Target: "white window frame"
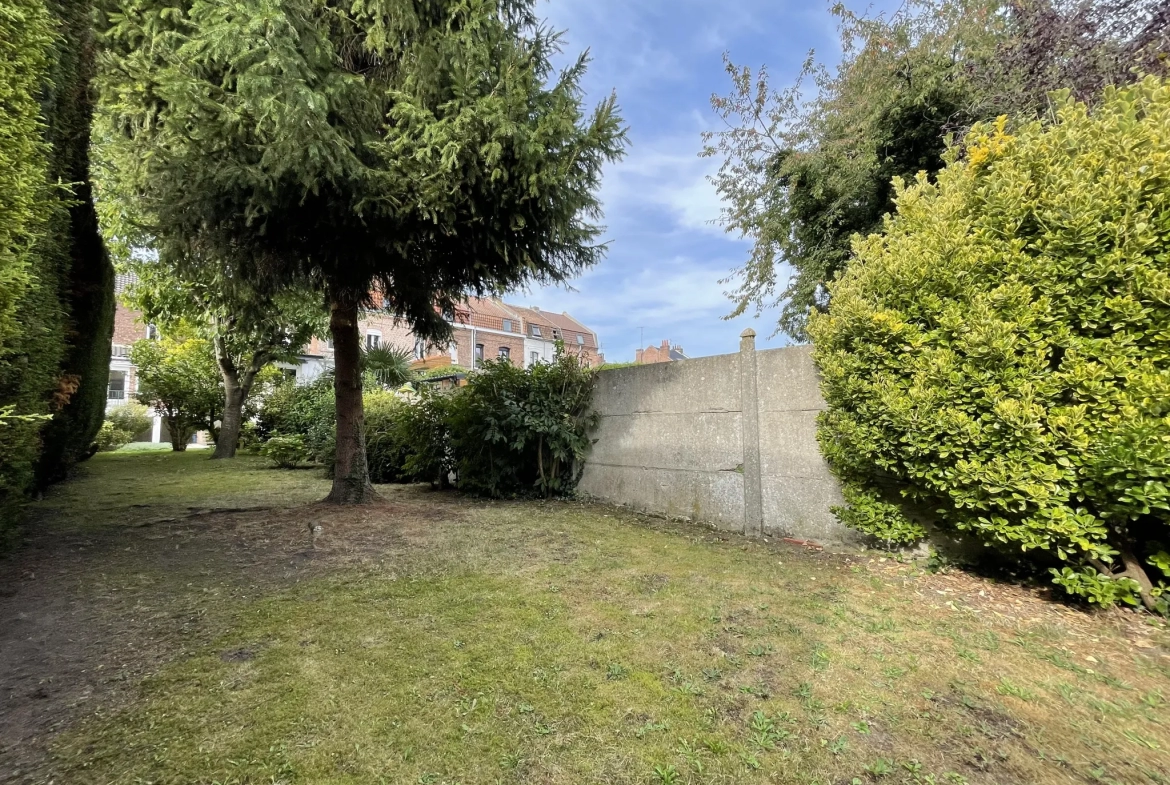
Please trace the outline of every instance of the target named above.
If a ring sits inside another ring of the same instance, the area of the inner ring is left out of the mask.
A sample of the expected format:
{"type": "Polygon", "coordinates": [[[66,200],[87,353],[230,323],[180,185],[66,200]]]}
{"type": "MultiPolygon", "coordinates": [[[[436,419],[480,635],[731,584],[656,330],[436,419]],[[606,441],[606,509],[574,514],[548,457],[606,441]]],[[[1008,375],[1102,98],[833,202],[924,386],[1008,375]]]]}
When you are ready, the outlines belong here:
{"type": "Polygon", "coordinates": [[[541,329],[539,325],[530,325],[532,337],[537,338],[543,338],[542,334],[541,329]]]}
{"type": "Polygon", "coordinates": [[[367,351],[373,349],[380,348],[381,344],[382,336],[381,332],[376,330],[368,330],[366,333],[366,347],[367,351]],[[371,342],[371,338],[377,339],[375,342],[371,342]]]}

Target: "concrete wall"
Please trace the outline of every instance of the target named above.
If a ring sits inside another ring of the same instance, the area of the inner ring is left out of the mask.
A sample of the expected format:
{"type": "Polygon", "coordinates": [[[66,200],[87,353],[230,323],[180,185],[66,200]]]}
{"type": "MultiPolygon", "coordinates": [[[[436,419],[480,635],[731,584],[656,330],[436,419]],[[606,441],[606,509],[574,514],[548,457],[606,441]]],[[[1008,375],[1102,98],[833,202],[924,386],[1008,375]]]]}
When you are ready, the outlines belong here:
{"type": "Polygon", "coordinates": [[[739,353],[603,371],[599,375],[594,404],[601,417],[579,489],[588,496],[646,511],[712,524],[727,531],[816,540],[823,543],[856,543],[858,536],[838,523],[828,508],[841,502],[839,487],[820,454],[815,435],[815,416],[824,406],[808,346],[755,352],[753,331],[748,330],[739,353]]]}

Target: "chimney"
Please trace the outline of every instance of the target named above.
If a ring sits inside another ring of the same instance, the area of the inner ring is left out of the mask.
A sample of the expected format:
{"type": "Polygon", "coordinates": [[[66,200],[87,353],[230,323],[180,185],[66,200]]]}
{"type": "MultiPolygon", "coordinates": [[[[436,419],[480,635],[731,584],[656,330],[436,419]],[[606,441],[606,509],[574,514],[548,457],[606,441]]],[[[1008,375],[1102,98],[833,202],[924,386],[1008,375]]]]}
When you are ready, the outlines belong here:
{"type": "Polygon", "coordinates": [[[663,340],[661,343],[661,351],[666,354],[668,354],[670,349],[670,344],[668,340],[663,340]]]}

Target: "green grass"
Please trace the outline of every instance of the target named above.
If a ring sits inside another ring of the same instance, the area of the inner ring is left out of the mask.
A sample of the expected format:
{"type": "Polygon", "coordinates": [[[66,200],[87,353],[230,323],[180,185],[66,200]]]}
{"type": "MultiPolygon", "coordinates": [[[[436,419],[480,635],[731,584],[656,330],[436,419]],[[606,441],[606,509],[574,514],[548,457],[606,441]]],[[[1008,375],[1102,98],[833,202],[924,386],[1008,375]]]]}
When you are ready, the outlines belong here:
{"type": "MultiPolygon", "coordinates": [[[[390,505],[357,513],[295,507],[323,496],[327,484],[314,471],[272,471],[250,457],[231,465],[197,455],[112,454],[95,458],[87,474],[45,501],[55,526],[92,532],[184,509],[281,505],[289,509],[253,523],[262,529],[301,515],[327,515],[320,561],[312,579],[254,585],[246,592],[218,592],[202,609],[207,641],[171,655],[124,706],[97,709],[56,740],[56,781],[74,783],[853,783],[1170,782],[1170,667],[1164,630],[1127,617],[1095,618],[1043,603],[1026,592],[961,576],[935,576],[889,561],[808,554],[577,503],[490,503],[411,488],[385,488],[390,505]]],[[[200,586],[147,560],[120,563],[127,585],[149,585],[155,605],[200,586]]],[[[211,587],[233,578],[214,563],[200,573],[211,587]]]]}

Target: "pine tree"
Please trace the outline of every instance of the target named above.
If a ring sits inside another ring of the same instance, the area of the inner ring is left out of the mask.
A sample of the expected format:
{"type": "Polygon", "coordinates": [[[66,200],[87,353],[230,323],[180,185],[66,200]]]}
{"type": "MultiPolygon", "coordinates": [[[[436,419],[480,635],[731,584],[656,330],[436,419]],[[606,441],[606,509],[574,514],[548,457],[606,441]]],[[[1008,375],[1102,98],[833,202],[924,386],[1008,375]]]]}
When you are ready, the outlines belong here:
{"type": "Polygon", "coordinates": [[[101,23],[109,53],[104,81],[119,194],[141,202],[165,251],[223,260],[224,274],[270,288],[305,284],[323,291],[329,304],[336,365],[337,461],[330,501],[360,503],[373,497],[365,462],[357,311],[378,291],[386,306],[425,337],[443,339],[454,304],[468,293],[494,292],[531,282],[563,281],[600,259],[597,191],[603,164],[622,155],[625,134],[612,96],[585,117],[580,86],[585,56],[557,74],[550,60],[559,52],[559,36],[537,21],[533,0],[370,0],[356,4],[325,0],[124,0],[106,11],[101,23]]]}

